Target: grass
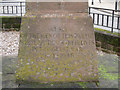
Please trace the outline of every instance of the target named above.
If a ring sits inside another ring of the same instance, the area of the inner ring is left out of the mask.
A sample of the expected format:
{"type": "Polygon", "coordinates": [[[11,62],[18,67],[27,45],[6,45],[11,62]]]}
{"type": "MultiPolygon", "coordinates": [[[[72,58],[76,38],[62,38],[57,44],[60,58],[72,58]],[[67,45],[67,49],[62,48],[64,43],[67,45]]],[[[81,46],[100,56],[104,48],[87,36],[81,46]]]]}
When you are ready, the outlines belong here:
{"type": "Polygon", "coordinates": [[[21,16],[0,16],[0,18],[21,18],[21,16]]]}
{"type": "Polygon", "coordinates": [[[94,29],[95,31],[99,31],[103,32],[114,35],[119,36],[120,36],[120,33],[116,33],[116,32],[111,33],[111,32],[103,29],[95,28],[94,29]]]}

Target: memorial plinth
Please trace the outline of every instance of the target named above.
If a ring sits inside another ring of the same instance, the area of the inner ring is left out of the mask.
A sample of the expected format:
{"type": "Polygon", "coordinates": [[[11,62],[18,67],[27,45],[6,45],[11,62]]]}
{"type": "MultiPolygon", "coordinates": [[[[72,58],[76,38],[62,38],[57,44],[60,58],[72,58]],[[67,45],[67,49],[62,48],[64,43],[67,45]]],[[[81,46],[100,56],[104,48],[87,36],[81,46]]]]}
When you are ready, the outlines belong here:
{"type": "Polygon", "coordinates": [[[87,81],[98,81],[97,63],[96,54],[96,50],[94,33],[92,20],[88,14],[88,4],[85,2],[70,3],[66,2],[49,3],[47,2],[44,3],[40,2],[38,3],[34,2],[30,2],[26,4],[26,10],[27,10],[26,14],[22,19],[20,35],[20,40],[19,51],[17,68],[16,73],[16,77],[17,81],[40,82],[40,83],[53,82],[68,82],[87,81]]]}

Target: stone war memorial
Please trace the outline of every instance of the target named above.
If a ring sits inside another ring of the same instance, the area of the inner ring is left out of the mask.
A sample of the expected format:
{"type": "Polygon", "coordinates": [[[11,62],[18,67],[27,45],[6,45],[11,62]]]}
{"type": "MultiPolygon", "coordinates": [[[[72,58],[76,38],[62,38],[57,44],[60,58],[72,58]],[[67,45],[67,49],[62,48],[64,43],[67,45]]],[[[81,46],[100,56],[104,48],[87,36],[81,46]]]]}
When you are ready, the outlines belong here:
{"type": "Polygon", "coordinates": [[[88,2],[27,2],[26,5],[26,11],[27,11],[24,17],[22,18],[20,36],[19,51],[17,63],[16,76],[16,81],[19,82],[37,82],[41,83],[60,82],[81,82],[94,81],[94,82],[98,81],[97,61],[96,54],[96,50],[94,33],[92,20],[90,16],[88,14],[88,2]]]}

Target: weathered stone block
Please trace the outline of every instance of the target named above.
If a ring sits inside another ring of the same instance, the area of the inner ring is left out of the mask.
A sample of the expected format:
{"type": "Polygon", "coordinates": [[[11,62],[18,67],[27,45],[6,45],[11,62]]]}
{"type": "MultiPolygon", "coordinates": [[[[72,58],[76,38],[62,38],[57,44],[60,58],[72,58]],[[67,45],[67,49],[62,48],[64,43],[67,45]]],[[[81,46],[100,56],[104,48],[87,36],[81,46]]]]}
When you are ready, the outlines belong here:
{"type": "Polygon", "coordinates": [[[28,16],[28,14],[25,15],[27,16],[23,18],[22,23],[20,41],[20,43],[17,70],[16,77],[18,81],[28,81],[45,83],[48,82],[67,82],[88,81],[98,81],[97,65],[96,52],[94,33],[93,29],[92,20],[88,14],[89,13],[77,13],[65,12],[59,11],[61,12],[48,13],[48,12],[44,13],[42,12],[37,15],[32,14],[28,16]]]}

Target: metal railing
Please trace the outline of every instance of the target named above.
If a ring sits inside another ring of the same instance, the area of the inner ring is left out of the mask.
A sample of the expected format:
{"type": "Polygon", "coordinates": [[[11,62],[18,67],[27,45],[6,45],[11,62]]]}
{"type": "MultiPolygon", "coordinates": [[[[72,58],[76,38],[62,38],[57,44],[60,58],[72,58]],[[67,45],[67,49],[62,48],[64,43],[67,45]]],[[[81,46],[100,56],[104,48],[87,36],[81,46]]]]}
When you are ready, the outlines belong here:
{"type": "Polygon", "coordinates": [[[25,14],[25,2],[0,2],[0,14],[5,15],[18,15],[22,17],[23,14],[25,14]]]}
{"type": "Polygon", "coordinates": [[[116,29],[120,30],[120,10],[105,9],[103,8],[89,7],[89,13],[92,17],[94,25],[103,26],[104,27],[111,28],[111,32],[113,33],[114,29],[116,29]]]}
{"type": "MultiPolygon", "coordinates": [[[[96,25],[106,27],[111,28],[111,32],[113,32],[114,29],[116,29],[120,30],[120,10],[105,9],[103,8],[89,7],[89,14],[92,15],[94,25],[96,25]],[[105,12],[103,13],[99,13],[95,11],[92,10],[98,10],[96,11],[105,12]]],[[[22,17],[25,13],[25,2],[0,2],[0,14],[4,15],[2,16],[7,15],[17,15],[22,17]]]]}

